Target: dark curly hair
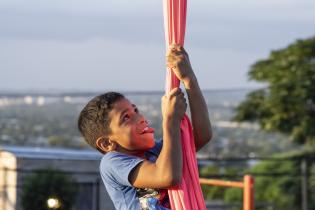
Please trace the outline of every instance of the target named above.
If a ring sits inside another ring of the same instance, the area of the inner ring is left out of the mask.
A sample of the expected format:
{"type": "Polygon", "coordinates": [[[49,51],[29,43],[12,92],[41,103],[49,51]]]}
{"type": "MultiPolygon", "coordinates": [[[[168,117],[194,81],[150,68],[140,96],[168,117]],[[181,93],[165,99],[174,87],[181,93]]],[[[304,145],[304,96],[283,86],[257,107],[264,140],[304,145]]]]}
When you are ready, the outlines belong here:
{"type": "Polygon", "coordinates": [[[115,92],[107,92],[107,93],[97,96],[90,100],[80,113],[78,120],[78,126],[79,130],[87,143],[94,148],[98,150],[102,153],[105,151],[100,150],[96,145],[96,141],[99,137],[110,134],[110,127],[109,129],[110,120],[108,116],[109,112],[112,110],[114,103],[118,101],[123,98],[125,98],[123,94],[115,92]]]}

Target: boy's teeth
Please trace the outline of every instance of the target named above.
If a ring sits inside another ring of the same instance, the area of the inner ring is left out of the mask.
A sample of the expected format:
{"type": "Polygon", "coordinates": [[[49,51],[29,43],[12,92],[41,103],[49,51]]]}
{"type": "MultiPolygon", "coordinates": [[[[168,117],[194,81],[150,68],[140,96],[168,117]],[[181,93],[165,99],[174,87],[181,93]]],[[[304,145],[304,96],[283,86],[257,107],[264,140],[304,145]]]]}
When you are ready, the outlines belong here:
{"type": "Polygon", "coordinates": [[[148,130],[148,127],[147,127],[143,129],[142,132],[143,133],[148,130]]]}
{"type": "Polygon", "coordinates": [[[154,131],[154,129],[152,128],[147,127],[143,129],[142,133],[144,133],[148,132],[153,133],[154,131]]]}

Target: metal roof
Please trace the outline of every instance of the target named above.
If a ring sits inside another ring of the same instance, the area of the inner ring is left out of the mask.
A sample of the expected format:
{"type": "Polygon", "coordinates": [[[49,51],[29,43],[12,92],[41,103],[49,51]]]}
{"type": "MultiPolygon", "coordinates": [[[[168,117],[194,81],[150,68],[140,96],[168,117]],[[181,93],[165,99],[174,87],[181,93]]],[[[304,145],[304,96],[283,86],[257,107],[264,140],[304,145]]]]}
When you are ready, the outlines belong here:
{"type": "Polygon", "coordinates": [[[14,154],[16,157],[20,158],[41,159],[54,159],[75,160],[100,160],[102,156],[102,154],[96,151],[90,150],[77,150],[73,149],[55,148],[30,147],[14,146],[0,146],[0,153],[4,151],[14,154]]]}

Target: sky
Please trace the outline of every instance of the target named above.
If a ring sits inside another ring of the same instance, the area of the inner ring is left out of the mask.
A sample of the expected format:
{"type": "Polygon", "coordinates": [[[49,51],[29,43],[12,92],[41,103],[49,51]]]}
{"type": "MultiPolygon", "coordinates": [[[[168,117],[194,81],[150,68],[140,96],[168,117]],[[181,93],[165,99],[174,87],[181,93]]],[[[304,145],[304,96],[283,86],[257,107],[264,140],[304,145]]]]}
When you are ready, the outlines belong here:
{"type": "MultiPolygon", "coordinates": [[[[52,0],[0,0],[0,91],[56,90],[65,91],[91,91],[114,90],[119,91],[164,90],[165,80],[165,46],[162,7],[162,0],[52,0]]],[[[202,89],[258,88],[262,85],[253,81],[249,81],[247,75],[251,65],[257,61],[268,57],[270,51],[284,48],[298,39],[304,39],[315,35],[315,0],[188,0],[188,10],[185,47],[189,54],[193,68],[202,89]]]]}

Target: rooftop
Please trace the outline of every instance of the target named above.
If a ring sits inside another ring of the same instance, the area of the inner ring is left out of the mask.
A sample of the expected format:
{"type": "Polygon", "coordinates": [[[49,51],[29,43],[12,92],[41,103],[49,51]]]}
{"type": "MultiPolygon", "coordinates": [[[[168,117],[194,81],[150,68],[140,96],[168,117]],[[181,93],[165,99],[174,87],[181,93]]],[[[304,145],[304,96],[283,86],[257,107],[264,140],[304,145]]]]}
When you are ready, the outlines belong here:
{"type": "Polygon", "coordinates": [[[49,159],[53,159],[74,160],[100,160],[102,156],[102,154],[96,151],[90,150],[77,150],[73,149],[55,148],[49,148],[33,147],[11,146],[0,146],[0,154],[4,151],[14,154],[16,157],[23,158],[49,159]]]}

